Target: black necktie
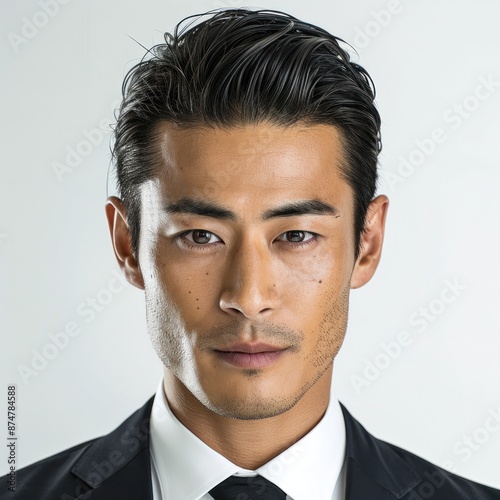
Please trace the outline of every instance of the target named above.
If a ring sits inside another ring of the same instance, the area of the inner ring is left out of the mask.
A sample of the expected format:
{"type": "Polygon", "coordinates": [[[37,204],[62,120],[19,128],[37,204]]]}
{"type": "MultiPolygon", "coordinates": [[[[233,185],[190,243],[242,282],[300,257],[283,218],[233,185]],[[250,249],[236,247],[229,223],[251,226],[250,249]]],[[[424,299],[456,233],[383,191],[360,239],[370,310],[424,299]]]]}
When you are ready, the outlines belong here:
{"type": "Polygon", "coordinates": [[[231,476],[209,491],[215,500],[286,500],[286,495],[282,490],[262,476],[257,475],[253,477],[235,476],[231,476]]]}

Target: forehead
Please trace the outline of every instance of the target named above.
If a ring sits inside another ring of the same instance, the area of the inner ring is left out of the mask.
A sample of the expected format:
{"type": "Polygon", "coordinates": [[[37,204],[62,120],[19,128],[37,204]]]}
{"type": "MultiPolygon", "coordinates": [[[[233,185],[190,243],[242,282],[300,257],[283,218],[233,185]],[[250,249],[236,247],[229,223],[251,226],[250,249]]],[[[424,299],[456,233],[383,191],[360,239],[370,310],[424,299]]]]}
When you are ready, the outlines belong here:
{"type": "Polygon", "coordinates": [[[242,210],[245,206],[270,205],[275,199],[324,198],[336,201],[350,190],[340,174],[340,168],[344,161],[340,132],[336,127],[329,125],[311,125],[299,124],[288,127],[269,124],[248,125],[226,128],[182,128],[169,122],[160,122],[157,127],[155,138],[160,154],[155,174],[155,184],[161,192],[164,200],[177,200],[184,197],[193,197],[209,199],[213,201],[223,199],[235,206],[240,203],[242,210]]]}
{"type": "Polygon", "coordinates": [[[331,168],[338,167],[343,155],[340,133],[337,127],[330,125],[310,125],[298,124],[288,127],[269,124],[250,125],[225,128],[210,128],[206,127],[182,128],[170,122],[162,121],[156,126],[156,141],[161,153],[161,163],[171,172],[175,170],[186,171],[195,164],[198,170],[205,168],[216,170],[220,168],[221,163],[225,165],[229,162],[238,168],[235,164],[255,162],[258,156],[260,162],[288,163],[296,169],[300,162],[305,170],[311,171],[312,167],[322,164],[331,168]]]}
{"type": "Polygon", "coordinates": [[[224,128],[213,127],[182,128],[170,122],[163,122],[158,123],[155,136],[160,149],[163,162],[167,166],[183,168],[194,163],[201,165],[219,164],[226,156],[236,157],[239,161],[252,160],[257,156],[265,155],[272,159],[295,156],[308,159],[309,163],[328,162],[337,162],[343,156],[339,129],[331,125],[312,125],[298,124],[287,127],[270,124],[244,125],[224,128]]]}

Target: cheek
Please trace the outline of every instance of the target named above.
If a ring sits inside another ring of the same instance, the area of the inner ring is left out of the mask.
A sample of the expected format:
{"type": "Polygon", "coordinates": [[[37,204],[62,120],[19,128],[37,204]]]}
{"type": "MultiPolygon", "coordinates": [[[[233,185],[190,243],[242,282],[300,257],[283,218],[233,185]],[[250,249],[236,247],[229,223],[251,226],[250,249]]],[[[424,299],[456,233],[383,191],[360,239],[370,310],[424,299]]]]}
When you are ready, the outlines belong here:
{"type": "Polygon", "coordinates": [[[340,243],[336,245],[325,245],[306,256],[296,256],[292,259],[285,261],[281,271],[281,284],[284,291],[297,300],[308,302],[312,300],[317,303],[332,302],[332,298],[336,295],[335,291],[340,292],[350,279],[351,269],[351,260],[348,245],[340,243]]]}
{"type": "Polygon", "coordinates": [[[303,330],[310,333],[306,337],[308,356],[314,369],[319,369],[329,364],[341,347],[345,334],[347,326],[351,268],[351,260],[348,252],[338,251],[330,251],[322,255],[317,253],[305,262],[291,274],[288,283],[284,283],[289,299],[290,309],[298,312],[297,318],[304,326],[303,330]]]}
{"type": "Polygon", "coordinates": [[[307,315],[305,329],[307,333],[305,337],[305,358],[311,370],[317,374],[321,373],[330,366],[340,349],[346,333],[348,316],[349,294],[350,287],[348,282],[343,285],[336,284],[333,288],[332,283],[327,281],[325,286],[313,299],[311,303],[311,313],[307,315]]]}
{"type": "Polygon", "coordinates": [[[157,272],[156,282],[161,294],[169,300],[177,309],[186,321],[197,316],[206,316],[207,309],[213,307],[215,300],[215,296],[218,285],[218,278],[219,274],[213,265],[202,265],[198,262],[194,263],[184,262],[181,263],[173,262],[168,257],[164,258],[159,257],[155,263],[157,272]]]}

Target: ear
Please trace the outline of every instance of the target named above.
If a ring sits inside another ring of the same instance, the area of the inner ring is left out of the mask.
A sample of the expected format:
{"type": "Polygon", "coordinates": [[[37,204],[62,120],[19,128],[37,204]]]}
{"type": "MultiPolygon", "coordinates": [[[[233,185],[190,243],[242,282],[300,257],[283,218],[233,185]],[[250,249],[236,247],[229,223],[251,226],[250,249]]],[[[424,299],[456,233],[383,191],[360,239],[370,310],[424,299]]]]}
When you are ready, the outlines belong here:
{"type": "Polygon", "coordinates": [[[127,221],[126,211],[123,202],[117,197],[112,196],[107,199],[105,206],[106,215],[115,255],[119,265],[128,282],[140,289],[144,289],[144,283],[141,271],[132,250],[130,230],[127,221]]]}
{"type": "Polygon", "coordinates": [[[351,278],[351,288],[353,289],[361,287],[369,281],[374,274],[380,260],[383,242],[386,216],[389,204],[388,198],[384,195],[380,195],[369,204],[365,221],[365,229],[360,239],[360,250],[358,258],[355,264],[351,278]]]}

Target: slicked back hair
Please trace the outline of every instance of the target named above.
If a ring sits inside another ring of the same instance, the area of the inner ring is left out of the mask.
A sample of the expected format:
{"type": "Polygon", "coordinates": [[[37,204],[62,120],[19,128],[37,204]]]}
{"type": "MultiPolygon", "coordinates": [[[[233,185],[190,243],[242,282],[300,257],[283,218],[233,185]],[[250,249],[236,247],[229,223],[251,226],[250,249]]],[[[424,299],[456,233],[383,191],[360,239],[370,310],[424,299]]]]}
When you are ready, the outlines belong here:
{"type": "Polygon", "coordinates": [[[340,130],[343,163],[339,166],[343,177],[353,190],[354,202],[354,246],[357,259],[368,206],[375,194],[377,181],[377,160],[381,147],[379,114],[374,104],[375,88],[371,78],[364,68],[350,60],[350,54],[340,46],[344,41],[321,28],[279,11],[240,8],[212,11],[183,19],[171,33],[165,33],[165,43],[153,46],[141,61],[128,72],[123,83],[123,97],[114,131],[112,154],[116,170],[118,190],[126,208],[133,252],[138,257],[140,227],[140,185],[154,176],[161,160],[155,131],[160,122],[167,121],[182,127],[227,127],[265,123],[283,126],[327,124],[335,126],[340,130]],[[190,24],[182,27],[185,21],[193,18],[190,24]]]}

